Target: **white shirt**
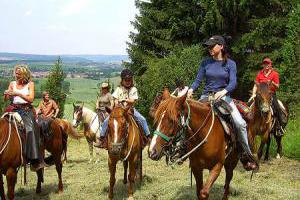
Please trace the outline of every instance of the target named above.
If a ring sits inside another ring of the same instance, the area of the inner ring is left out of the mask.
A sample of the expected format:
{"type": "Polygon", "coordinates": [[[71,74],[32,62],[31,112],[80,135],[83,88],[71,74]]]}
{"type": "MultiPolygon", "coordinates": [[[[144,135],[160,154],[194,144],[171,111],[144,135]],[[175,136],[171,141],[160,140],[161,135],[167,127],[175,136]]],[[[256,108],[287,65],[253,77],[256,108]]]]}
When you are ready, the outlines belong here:
{"type": "MultiPolygon", "coordinates": [[[[16,81],[14,81],[12,82],[13,86],[13,91],[16,92],[17,92],[24,95],[29,95],[30,91],[29,90],[29,83],[25,85],[24,86],[22,89],[17,89],[16,85],[17,85],[16,81]]],[[[13,104],[25,104],[30,103],[28,102],[22,98],[18,96],[14,96],[13,99],[13,104]]]]}
{"type": "Polygon", "coordinates": [[[187,87],[189,86],[185,86],[182,90],[178,88],[177,88],[173,91],[171,95],[176,96],[176,91],[177,93],[177,97],[180,97],[186,94],[189,88],[187,87]]]}
{"type": "Polygon", "coordinates": [[[116,88],[112,95],[115,99],[121,100],[130,99],[136,100],[138,99],[138,95],[137,88],[135,87],[131,87],[129,90],[122,86],[120,86],[116,88]]]}

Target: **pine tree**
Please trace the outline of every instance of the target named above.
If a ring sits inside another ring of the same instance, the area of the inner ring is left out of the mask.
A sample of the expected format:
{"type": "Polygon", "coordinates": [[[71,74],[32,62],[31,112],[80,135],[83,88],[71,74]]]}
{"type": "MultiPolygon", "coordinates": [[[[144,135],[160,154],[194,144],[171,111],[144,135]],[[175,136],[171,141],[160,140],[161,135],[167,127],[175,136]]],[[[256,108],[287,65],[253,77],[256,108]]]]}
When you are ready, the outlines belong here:
{"type": "Polygon", "coordinates": [[[63,83],[66,76],[63,70],[62,61],[60,57],[59,57],[55,63],[55,64],[51,70],[47,80],[46,83],[45,87],[46,91],[48,91],[51,98],[58,104],[60,111],[58,115],[58,117],[63,117],[64,111],[64,106],[66,98],[66,95],[63,90],[63,83]]]}

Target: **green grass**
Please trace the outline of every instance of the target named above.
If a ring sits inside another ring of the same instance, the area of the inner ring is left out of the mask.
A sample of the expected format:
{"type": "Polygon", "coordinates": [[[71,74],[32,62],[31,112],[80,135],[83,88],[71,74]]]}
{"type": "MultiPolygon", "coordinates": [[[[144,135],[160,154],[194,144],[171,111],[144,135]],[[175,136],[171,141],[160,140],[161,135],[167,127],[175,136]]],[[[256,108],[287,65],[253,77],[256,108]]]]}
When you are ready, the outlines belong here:
{"type": "MultiPolygon", "coordinates": [[[[28,172],[29,178],[29,182],[27,186],[20,185],[21,174],[19,171],[19,176],[18,183],[16,187],[16,199],[28,200],[35,199],[47,200],[70,199],[82,200],[87,199],[107,199],[109,182],[109,173],[107,163],[107,155],[106,151],[100,150],[100,164],[88,164],[88,149],[86,141],[83,139],[79,142],[69,139],[68,154],[69,162],[63,166],[63,178],[64,190],[63,194],[57,194],[57,177],[55,167],[45,168],[45,181],[40,195],[35,195],[36,175],[32,172],[28,172]]],[[[248,199],[264,199],[268,200],[275,199],[295,200],[300,199],[300,162],[284,158],[280,160],[275,159],[268,163],[262,164],[259,172],[255,174],[252,181],[250,181],[250,172],[245,172],[240,165],[235,169],[231,187],[231,194],[230,199],[239,199],[243,200],[248,199]]],[[[185,200],[196,199],[195,190],[195,183],[194,178],[192,189],[190,186],[190,172],[187,160],[182,166],[178,166],[173,169],[167,166],[163,160],[158,162],[150,160],[146,154],[146,150],[144,150],[143,171],[144,175],[144,179],[141,186],[137,183],[135,185],[135,191],[134,195],[135,199],[148,200],[185,200]]],[[[123,168],[120,162],[117,168],[115,191],[115,200],[127,199],[127,186],[122,184],[123,168]]],[[[221,199],[223,193],[224,175],[224,169],[213,187],[210,194],[210,200],[221,199]]],[[[205,179],[207,176],[207,171],[205,171],[205,179]]]]}

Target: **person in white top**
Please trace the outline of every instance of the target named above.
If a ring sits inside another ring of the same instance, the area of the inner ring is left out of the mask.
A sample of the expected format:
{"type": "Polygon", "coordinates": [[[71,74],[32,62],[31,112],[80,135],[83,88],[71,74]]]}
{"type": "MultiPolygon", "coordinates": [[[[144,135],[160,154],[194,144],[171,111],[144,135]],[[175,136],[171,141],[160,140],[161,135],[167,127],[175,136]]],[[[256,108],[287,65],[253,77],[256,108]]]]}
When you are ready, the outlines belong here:
{"type": "Polygon", "coordinates": [[[11,112],[18,112],[22,119],[25,126],[26,138],[26,143],[24,151],[26,158],[31,164],[31,170],[36,171],[44,166],[43,158],[40,153],[39,147],[40,139],[39,130],[37,124],[36,124],[34,108],[31,105],[34,99],[34,83],[32,80],[31,73],[27,65],[16,65],[14,71],[15,81],[11,82],[8,88],[4,93],[5,100],[12,100],[11,104],[6,108],[6,111],[11,112]]]}
{"type": "Polygon", "coordinates": [[[175,82],[176,86],[176,89],[170,94],[173,96],[180,97],[186,94],[189,88],[187,87],[189,86],[184,86],[184,84],[182,80],[178,79],[177,78],[175,82]]]}
{"type": "MultiPolygon", "coordinates": [[[[131,104],[133,105],[138,99],[138,92],[136,87],[134,86],[133,81],[133,73],[128,69],[124,69],[121,73],[121,82],[120,86],[116,88],[112,95],[115,101],[114,105],[123,104],[131,104]]],[[[148,139],[150,136],[150,131],[148,127],[146,119],[134,108],[134,119],[142,126],[144,134],[145,134],[148,139]]],[[[109,115],[104,121],[101,129],[100,130],[100,143],[95,144],[94,146],[97,147],[103,147],[103,143],[106,133],[107,127],[108,129],[108,125],[109,115]]]]}

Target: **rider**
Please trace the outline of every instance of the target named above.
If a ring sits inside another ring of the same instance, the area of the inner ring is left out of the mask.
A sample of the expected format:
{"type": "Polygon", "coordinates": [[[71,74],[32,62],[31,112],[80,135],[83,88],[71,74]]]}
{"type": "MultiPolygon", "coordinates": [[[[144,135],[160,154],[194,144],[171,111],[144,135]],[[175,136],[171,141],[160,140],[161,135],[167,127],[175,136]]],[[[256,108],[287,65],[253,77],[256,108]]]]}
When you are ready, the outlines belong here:
{"type": "Polygon", "coordinates": [[[180,97],[186,94],[188,90],[188,86],[184,86],[184,82],[180,79],[176,79],[175,83],[176,85],[176,89],[170,94],[174,96],[180,97]]]}
{"type": "Polygon", "coordinates": [[[274,111],[274,114],[277,119],[279,123],[279,128],[278,126],[279,134],[283,135],[283,131],[284,132],[282,127],[284,126],[285,122],[283,118],[281,113],[281,109],[276,96],[276,91],[279,87],[279,75],[277,71],[273,68],[272,61],[270,58],[267,57],[266,56],[261,64],[263,68],[257,75],[256,77],[254,86],[252,91],[252,95],[249,100],[250,101],[254,99],[256,95],[257,88],[257,84],[265,82],[270,84],[270,89],[272,92],[273,97],[272,100],[272,107],[274,111]]]}
{"type": "MultiPolygon", "coordinates": [[[[134,85],[133,78],[133,72],[128,69],[124,69],[121,73],[121,82],[120,86],[116,88],[116,89],[112,95],[114,99],[115,103],[114,105],[117,105],[121,103],[134,104],[138,99],[138,93],[137,89],[134,85]]],[[[150,131],[148,127],[146,119],[134,108],[134,119],[142,126],[144,134],[145,134],[148,139],[150,136],[150,131]]],[[[102,126],[100,130],[100,143],[99,143],[94,146],[99,147],[104,147],[103,143],[108,125],[109,115],[104,121],[102,126]]]]}
{"type": "Polygon", "coordinates": [[[36,114],[41,114],[43,119],[48,118],[56,118],[59,112],[59,109],[56,102],[52,99],[49,98],[49,93],[46,91],[44,91],[43,94],[43,99],[39,104],[36,112],[38,113],[36,114]]]}
{"type": "Polygon", "coordinates": [[[34,98],[34,83],[32,79],[31,73],[27,65],[20,64],[22,65],[16,65],[14,71],[15,81],[10,82],[8,89],[4,91],[5,100],[12,100],[11,104],[7,107],[6,111],[13,111],[19,113],[23,121],[25,127],[26,137],[25,145],[24,150],[24,154],[26,158],[31,164],[31,170],[36,171],[44,167],[44,164],[41,152],[40,151],[40,139],[39,130],[36,123],[35,118],[35,114],[34,109],[32,105],[34,98]]]}
{"type": "Polygon", "coordinates": [[[237,83],[236,71],[236,65],[235,61],[231,60],[226,50],[226,44],[223,36],[215,35],[208,39],[204,44],[208,49],[209,53],[211,57],[203,60],[199,68],[198,73],[196,79],[188,91],[188,97],[191,97],[194,91],[197,89],[204,78],[206,79],[205,84],[204,90],[200,98],[202,100],[207,98],[210,92],[216,93],[214,95],[215,100],[224,99],[232,109],[231,115],[236,128],[238,133],[238,140],[241,145],[243,150],[242,157],[243,165],[246,170],[253,170],[259,167],[257,163],[256,163],[254,158],[249,147],[247,135],[247,125],[245,121],[242,117],[230,96],[236,87],[237,83]]]}
{"type": "MultiPolygon", "coordinates": [[[[96,110],[99,117],[100,117],[101,113],[103,115],[103,119],[105,119],[108,115],[106,108],[112,109],[114,102],[113,97],[109,91],[109,84],[105,82],[101,84],[101,96],[98,97],[96,103],[96,110]]],[[[100,139],[100,133],[101,132],[97,131],[98,134],[96,136],[96,143],[98,147],[100,143],[99,137],[100,139]]]]}

